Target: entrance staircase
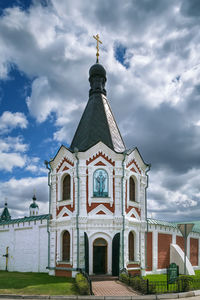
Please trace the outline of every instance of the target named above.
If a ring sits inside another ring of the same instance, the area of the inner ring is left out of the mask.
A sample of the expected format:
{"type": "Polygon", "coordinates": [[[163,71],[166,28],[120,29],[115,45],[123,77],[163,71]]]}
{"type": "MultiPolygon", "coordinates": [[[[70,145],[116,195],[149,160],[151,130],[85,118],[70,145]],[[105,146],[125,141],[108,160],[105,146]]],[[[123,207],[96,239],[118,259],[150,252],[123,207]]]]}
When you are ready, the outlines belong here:
{"type": "Polygon", "coordinates": [[[104,275],[91,275],[89,276],[91,281],[93,282],[96,281],[114,281],[118,280],[118,276],[107,275],[103,274],[104,275]]]}

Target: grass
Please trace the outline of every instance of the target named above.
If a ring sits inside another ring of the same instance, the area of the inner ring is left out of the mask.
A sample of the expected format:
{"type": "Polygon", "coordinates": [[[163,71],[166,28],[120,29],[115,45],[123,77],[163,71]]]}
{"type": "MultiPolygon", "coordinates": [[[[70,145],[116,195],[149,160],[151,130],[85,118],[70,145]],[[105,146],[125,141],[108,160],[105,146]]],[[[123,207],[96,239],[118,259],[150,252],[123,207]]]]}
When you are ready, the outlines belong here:
{"type": "Polygon", "coordinates": [[[10,272],[0,271],[0,294],[10,294],[33,295],[77,295],[78,291],[75,284],[75,280],[72,278],[60,277],[50,276],[45,273],[32,273],[10,272]]]}
{"type": "MultiPolygon", "coordinates": [[[[149,279],[149,281],[167,281],[167,275],[165,274],[153,274],[155,275],[151,274],[153,275],[147,275],[143,277],[145,279],[149,279]]],[[[194,278],[198,279],[200,276],[200,270],[195,270],[195,276],[191,276],[194,278]]]]}
{"type": "Polygon", "coordinates": [[[142,278],[147,279],[149,279],[149,281],[167,281],[167,275],[165,274],[156,274],[154,275],[147,275],[142,278]]]}

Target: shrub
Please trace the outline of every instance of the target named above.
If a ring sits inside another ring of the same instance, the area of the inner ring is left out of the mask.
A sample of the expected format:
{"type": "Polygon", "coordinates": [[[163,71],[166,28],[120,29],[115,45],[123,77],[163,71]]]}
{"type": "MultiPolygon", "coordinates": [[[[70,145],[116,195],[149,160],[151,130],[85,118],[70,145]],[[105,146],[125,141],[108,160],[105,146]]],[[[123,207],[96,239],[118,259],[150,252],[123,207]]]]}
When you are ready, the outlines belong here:
{"type": "Polygon", "coordinates": [[[192,277],[187,275],[182,275],[184,276],[180,276],[177,281],[178,281],[179,289],[179,291],[186,292],[191,290],[192,289],[192,285],[193,279],[192,277]]]}
{"type": "Polygon", "coordinates": [[[130,278],[129,280],[129,275],[125,273],[121,273],[119,276],[119,280],[127,284],[129,284],[130,278]]]}
{"type": "MultiPolygon", "coordinates": [[[[121,273],[119,277],[119,281],[120,280],[126,284],[130,285],[133,289],[139,291],[143,294],[147,294],[147,280],[145,280],[141,277],[140,276],[136,276],[132,277],[125,273],[121,273]]],[[[155,288],[155,286],[150,286],[149,288],[149,292],[152,293],[154,292],[155,288]]]]}
{"type": "Polygon", "coordinates": [[[76,284],[80,294],[83,295],[88,295],[90,294],[89,285],[87,279],[82,275],[84,274],[78,273],[77,273],[75,278],[76,284]]]}

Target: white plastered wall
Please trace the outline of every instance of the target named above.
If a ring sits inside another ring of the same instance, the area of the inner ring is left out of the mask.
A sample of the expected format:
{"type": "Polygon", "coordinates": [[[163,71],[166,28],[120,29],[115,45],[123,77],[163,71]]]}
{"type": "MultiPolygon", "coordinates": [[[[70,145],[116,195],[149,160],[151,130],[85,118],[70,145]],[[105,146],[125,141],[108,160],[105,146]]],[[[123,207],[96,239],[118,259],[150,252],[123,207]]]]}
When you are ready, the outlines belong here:
{"type": "Polygon", "coordinates": [[[39,219],[38,221],[31,221],[30,224],[28,222],[22,223],[9,224],[9,225],[0,226],[0,269],[5,270],[5,257],[2,256],[6,253],[6,247],[9,247],[8,251],[9,255],[8,260],[8,271],[31,272],[49,272],[46,268],[48,263],[48,247],[47,222],[46,220],[42,220],[42,225],[39,219]]]}

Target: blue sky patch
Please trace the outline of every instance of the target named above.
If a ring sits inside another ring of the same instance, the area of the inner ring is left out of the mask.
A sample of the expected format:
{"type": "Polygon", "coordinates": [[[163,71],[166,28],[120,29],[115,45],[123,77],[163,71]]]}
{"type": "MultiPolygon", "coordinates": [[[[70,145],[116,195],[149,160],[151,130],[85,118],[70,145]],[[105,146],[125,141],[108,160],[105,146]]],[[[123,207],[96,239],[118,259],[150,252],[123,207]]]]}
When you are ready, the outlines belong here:
{"type": "Polygon", "coordinates": [[[127,48],[121,44],[116,44],[115,47],[114,52],[115,50],[115,56],[116,60],[120,62],[127,70],[130,66],[129,61],[128,63],[126,55],[127,49],[127,48]]]}

